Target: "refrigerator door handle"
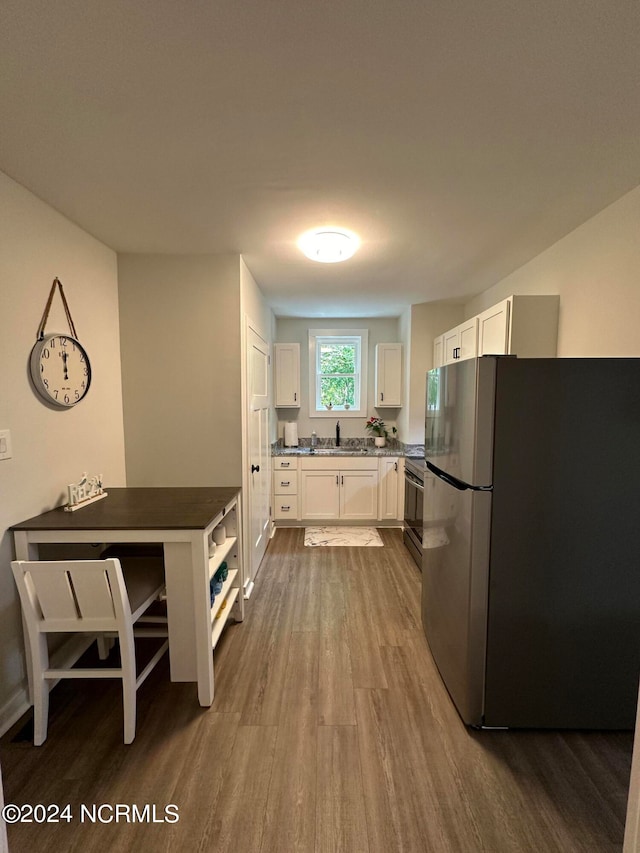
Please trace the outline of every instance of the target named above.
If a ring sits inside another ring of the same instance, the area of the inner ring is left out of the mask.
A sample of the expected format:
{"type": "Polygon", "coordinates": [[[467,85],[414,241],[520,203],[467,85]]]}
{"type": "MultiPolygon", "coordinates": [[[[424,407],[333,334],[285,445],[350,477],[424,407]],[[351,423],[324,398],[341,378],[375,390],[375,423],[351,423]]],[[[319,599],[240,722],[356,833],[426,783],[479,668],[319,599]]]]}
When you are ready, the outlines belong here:
{"type": "Polygon", "coordinates": [[[471,485],[459,479],[437,467],[432,463],[426,460],[426,466],[434,475],[438,477],[446,483],[461,491],[467,490],[478,491],[493,491],[493,485],[481,486],[471,485]]]}

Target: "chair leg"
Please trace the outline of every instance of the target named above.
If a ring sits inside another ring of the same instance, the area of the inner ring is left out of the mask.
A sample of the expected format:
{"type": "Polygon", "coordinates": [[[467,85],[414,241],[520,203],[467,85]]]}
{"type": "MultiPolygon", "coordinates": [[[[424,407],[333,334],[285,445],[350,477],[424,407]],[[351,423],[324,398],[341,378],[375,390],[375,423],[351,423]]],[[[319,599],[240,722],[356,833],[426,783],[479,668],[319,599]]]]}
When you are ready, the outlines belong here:
{"type": "Polygon", "coordinates": [[[43,744],[47,737],[49,704],[49,694],[50,686],[43,673],[48,666],[48,652],[47,641],[45,635],[40,635],[37,640],[32,655],[32,689],[34,708],[34,745],[39,746],[43,744]]]}
{"type": "Polygon", "coordinates": [[[123,689],[124,735],[124,744],[131,744],[135,738],[136,722],[136,671],[135,650],[132,626],[128,625],[126,630],[120,633],[120,649],[122,673],[123,689]]]}
{"type": "Polygon", "coordinates": [[[47,737],[49,702],[49,683],[41,677],[34,680],[34,745],[39,746],[43,744],[47,737]]]}
{"type": "Polygon", "coordinates": [[[108,657],[110,648],[110,644],[109,639],[103,635],[99,635],[97,638],[98,655],[100,660],[104,660],[108,657]]]}
{"type": "Polygon", "coordinates": [[[135,680],[131,681],[128,677],[123,677],[123,701],[124,723],[124,744],[131,744],[135,738],[136,722],[136,693],[135,680]]]}
{"type": "Polygon", "coordinates": [[[102,661],[106,659],[115,645],[115,638],[112,636],[98,635],[97,641],[99,657],[102,661]]]}

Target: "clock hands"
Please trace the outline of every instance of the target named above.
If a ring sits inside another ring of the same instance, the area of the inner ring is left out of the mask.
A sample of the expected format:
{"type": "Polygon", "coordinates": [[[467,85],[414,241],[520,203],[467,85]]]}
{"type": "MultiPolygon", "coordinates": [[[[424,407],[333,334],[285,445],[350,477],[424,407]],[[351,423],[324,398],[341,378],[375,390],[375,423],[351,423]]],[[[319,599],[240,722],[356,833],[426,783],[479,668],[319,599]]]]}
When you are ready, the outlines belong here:
{"type": "Polygon", "coordinates": [[[64,367],[64,379],[67,380],[69,379],[67,365],[68,355],[64,349],[62,352],[62,356],[64,367]]]}

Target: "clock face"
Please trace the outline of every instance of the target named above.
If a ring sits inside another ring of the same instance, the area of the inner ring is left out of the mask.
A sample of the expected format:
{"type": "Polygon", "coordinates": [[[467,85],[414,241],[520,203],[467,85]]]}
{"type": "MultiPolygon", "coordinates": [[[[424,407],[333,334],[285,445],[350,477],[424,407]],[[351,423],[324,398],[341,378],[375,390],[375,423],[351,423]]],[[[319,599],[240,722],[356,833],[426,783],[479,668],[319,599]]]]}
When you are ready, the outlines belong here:
{"type": "Polygon", "coordinates": [[[31,353],[30,364],[31,377],[37,391],[46,401],[61,407],[72,407],[84,398],[89,388],[91,377],[91,370],[87,353],[79,342],[72,337],[60,334],[51,334],[36,342],[31,353]]]}

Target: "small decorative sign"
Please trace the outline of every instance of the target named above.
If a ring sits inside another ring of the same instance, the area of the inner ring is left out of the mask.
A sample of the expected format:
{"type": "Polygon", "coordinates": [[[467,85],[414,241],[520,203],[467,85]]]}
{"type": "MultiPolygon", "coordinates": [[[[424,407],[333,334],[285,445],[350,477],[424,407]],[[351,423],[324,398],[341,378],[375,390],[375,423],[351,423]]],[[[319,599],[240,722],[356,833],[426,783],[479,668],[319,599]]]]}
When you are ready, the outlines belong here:
{"type": "Polygon", "coordinates": [[[65,511],[70,512],[74,511],[88,504],[106,497],[109,494],[103,489],[102,480],[102,475],[98,474],[91,478],[87,478],[87,474],[83,473],[81,480],[76,484],[68,484],[68,496],[69,500],[68,505],[64,507],[65,511]]]}

